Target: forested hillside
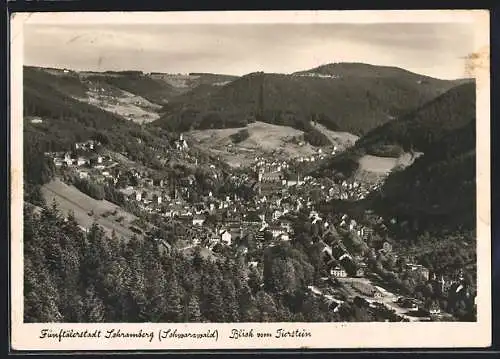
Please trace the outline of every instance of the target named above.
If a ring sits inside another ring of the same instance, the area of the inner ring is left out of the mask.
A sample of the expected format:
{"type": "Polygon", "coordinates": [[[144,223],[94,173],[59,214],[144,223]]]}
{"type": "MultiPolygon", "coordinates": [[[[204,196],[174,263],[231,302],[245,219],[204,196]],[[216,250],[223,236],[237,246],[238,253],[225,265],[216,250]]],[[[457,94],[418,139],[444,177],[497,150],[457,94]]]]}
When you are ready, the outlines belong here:
{"type": "Polygon", "coordinates": [[[106,148],[119,152],[127,152],[132,160],[142,163],[154,168],[160,168],[160,164],[156,158],[157,152],[169,148],[172,136],[161,128],[151,128],[147,129],[131,121],[126,120],[119,116],[75,99],[70,96],[86,89],[82,83],[69,77],[62,77],[50,74],[39,69],[31,68],[25,68],[24,76],[23,101],[24,116],[38,116],[42,117],[42,123],[24,122],[24,157],[25,195],[29,198],[37,198],[39,190],[36,186],[43,184],[50,180],[54,171],[53,162],[44,157],[44,152],[53,151],[68,151],[72,149],[75,142],[81,142],[91,139],[101,142],[106,148]]]}
{"type": "Polygon", "coordinates": [[[467,229],[473,229],[476,225],[476,181],[475,120],[470,120],[468,124],[462,128],[450,132],[440,140],[427,147],[424,155],[416,160],[413,165],[401,171],[391,174],[381,190],[381,197],[375,202],[377,210],[389,216],[397,216],[401,221],[408,220],[415,222],[417,227],[438,229],[442,228],[467,229]]]}
{"type": "Polygon", "coordinates": [[[123,90],[142,97],[154,103],[161,104],[165,104],[173,97],[178,94],[175,88],[166,82],[161,80],[156,80],[140,72],[108,72],[104,73],[96,73],[84,76],[85,80],[96,82],[103,82],[123,90]]]}
{"type": "Polygon", "coordinates": [[[368,148],[383,144],[396,144],[407,150],[411,149],[424,152],[423,156],[417,159],[413,165],[401,171],[397,171],[390,175],[381,191],[381,199],[376,202],[378,210],[388,215],[397,216],[402,220],[407,219],[424,228],[453,228],[474,229],[476,224],[476,150],[475,89],[474,83],[467,83],[454,88],[412,114],[398,121],[394,121],[375,130],[357,143],[357,147],[368,148]]]}
{"type": "Polygon", "coordinates": [[[399,69],[387,71],[376,66],[360,64],[347,64],[339,66],[335,77],[320,77],[308,76],[299,73],[290,75],[261,73],[252,73],[242,77],[220,88],[213,88],[202,91],[196,89],[170,102],[164,109],[164,116],[157,122],[165,127],[186,129],[193,128],[215,128],[238,127],[256,119],[271,123],[293,126],[300,126],[305,122],[315,120],[334,130],[346,131],[356,134],[363,134],[374,128],[424,104],[455,85],[455,82],[435,79],[418,75],[399,69]]]}
{"type": "Polygon", "coordinates": [[[407,151],[412,150],[426,152],[428,148],[445,136],[451,131],[455,130],[467,125],[471,120],[475,118],[475,112],[476,108],[475,103],[475,84],[471,82],[454,87],[442,95],[413,112],[396,120],[387,123],[373,130],[359,140],[356,145],[357,148],[364,148],[369,152],[374,150],[378,147],[390,145],[396,145],[407,151]]]}
{"type": "Polygon", "coordinates": [[[24,220],[24,318],[25,322],[245,322],[361,321],[380,320],[363,302],[345,303],[338,312],[331,311],[328,305],[307,291],[306,286],[314,274],[315,269],[306,254],[287,245],[279,246],[269,250],[264,257],[264,270],[248,269],[242,257],[230,257],[214,262],[203,258],[196,252],[192,257],[175,252],[168,254],[159,251],[158,244],[152,240],[145,241],[133,239],[127,243],[119,241],[115,235],[108,239],[98,226],[93,226],[87,234],[83,233],[71,215],[65,220],[55,205],[46,207],[39,215],[26,206],[24,220]]]}
{"type": "Polygon", "coordinates": [[[404,152],[412,151],[428,153],[427,161],[432,161],[432,156],[440,156],[444,153],[450,154],[461,150],[456,147],[460,146],[473,149],[476,143],[468,141],[461,143],[453,138],[459,137],[471,130],[470,135],[473,136],[475,132],[475,83],[467,82],[451,89],[440,96],[406,115],[388,122],[374,129],[356,141],[355,146],[323,163],[317,164],[314,173],[318,173],[324,176],[340,173],[346,176],[352,175],[359,168],[358,161],[365,154],[384,157],[398,157],[404,152]]]}

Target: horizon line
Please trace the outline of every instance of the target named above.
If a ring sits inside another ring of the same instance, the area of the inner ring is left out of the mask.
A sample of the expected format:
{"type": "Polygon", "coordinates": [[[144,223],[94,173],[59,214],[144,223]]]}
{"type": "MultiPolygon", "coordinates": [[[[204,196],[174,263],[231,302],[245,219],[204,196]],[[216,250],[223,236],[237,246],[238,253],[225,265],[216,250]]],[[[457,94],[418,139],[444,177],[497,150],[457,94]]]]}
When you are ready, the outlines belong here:
{"type": "Polygon", "coordinates": [[[398,69],[421,76],[444,81],[465,80],[472,80],[475,78],[473,77],[441,78],[428,75],[421,73],[415,72],[399,66],[378,65],[362,62],[331,62],[303,70],[299,70],[287,73],[273,72],[267,72],[262,70],[258,70],[242,74],[241,75],[221,72],[205,72],[195,71],[182,73],[178,72],[150,71],[146,71],[142,69],[132,69],[110,70],[112,69],[104,70],[99,70],[79,69],[68,67],[60,67],[37,65],[23,64],[23,67],[31,67],[43,69],[62,70],[62,71],[66,70],[79,73],[83,72],[98,73],[112,73],[135,72],[139,72],[143,74],[181,75],[188,76],[192,74],[207,74],[229,76],[240,78],[252,74],[258,73],[282,75],[292,75],[298,73],[311,71],[320,67],[337,64],[350,64],[365,65],[382,68],[391,68],[398,69]]]}

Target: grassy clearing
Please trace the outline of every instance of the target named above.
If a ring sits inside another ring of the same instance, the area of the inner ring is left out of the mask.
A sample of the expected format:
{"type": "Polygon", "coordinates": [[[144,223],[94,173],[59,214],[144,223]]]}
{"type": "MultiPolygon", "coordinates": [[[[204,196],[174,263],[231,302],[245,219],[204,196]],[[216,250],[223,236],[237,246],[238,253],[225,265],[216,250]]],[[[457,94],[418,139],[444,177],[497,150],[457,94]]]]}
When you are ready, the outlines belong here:
{"type": "Polygon", "coordinates": [[[94,89],[87,92],[87,96],[79,99],[79,100],[116,114],[132,121],[140,123],[148,123],[156,120],[160,117],[157,111],[162,107],[152,103],[142,97],[120,89],[113,88],[113,92],[99,93],[94,89]]]}
{"type": "Polygon", "coordinates": [[[131,238],[134,234],[129,228],[131,224],[137,217],[129,213],[124,211],[118,206],[106,200],[99,201],[92,198],[81,192],[73,186],[69,186],[59,180],[55,180],[42,187],[42,193],[47,203],[51,203],[55,200],[63,213],[67,214],[72,210],[76,220],[83,228],[88,228],[96,221],[110,236],[114,229],[117,235],[127,238],[131,238]]]}
{"type": "Polygon", "coordinates": [[[330,130],[323,125],[319,123],[311,123],[314,127],[321,132],[335,145],[339,146],[344,149],[353,146],[359,137],[355,135],[348,132],[344,132],[334,131],[330,130]]]}
{"type": "Polygon", "coordinates": [[[233,166],[245,165],[252,161],[255,157],[265,153],[275,153],[278,157],[280,154],[284,157],[293,157],[308,156],[316,152],[315,148],[309,144],[299,145],[292,140],[295,138],[302,138],[304,132],[291,127],[274,125],[262,122],[250,123],[246,128],[249,133],[249,138],[235,145],[230,137],[244,128],[239,128],[208,130],[199,130],[191,131],[189,134],[199,145],[219,156],[228,163],[233,166]]]}
{"type": "Polygon", "coordinates": [[[382,157],[370,155],[365,155],[359,159],[360,170],[373,173],[380,174],[388,174],[393,168],[398,167],[404,168],[412,164],[416,158],[423,154],[421,153],[405,153],[398,158],[386,157],[382,157]]]}

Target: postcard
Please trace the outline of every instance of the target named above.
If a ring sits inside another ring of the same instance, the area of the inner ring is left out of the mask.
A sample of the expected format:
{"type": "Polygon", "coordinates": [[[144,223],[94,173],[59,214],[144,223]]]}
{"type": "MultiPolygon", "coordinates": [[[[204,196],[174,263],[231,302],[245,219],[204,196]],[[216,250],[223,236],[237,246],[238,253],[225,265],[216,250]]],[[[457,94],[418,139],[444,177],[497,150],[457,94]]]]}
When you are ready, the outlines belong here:
{"type": "Polygon", "coordinates": [[[391,348],[480,348],[491,344],[489,12],[485,10],[406,10],[402,11],[344,11],[17,13],[11,17],[11,243],[11,347],[15,350],[161,350],[391,348]]]}

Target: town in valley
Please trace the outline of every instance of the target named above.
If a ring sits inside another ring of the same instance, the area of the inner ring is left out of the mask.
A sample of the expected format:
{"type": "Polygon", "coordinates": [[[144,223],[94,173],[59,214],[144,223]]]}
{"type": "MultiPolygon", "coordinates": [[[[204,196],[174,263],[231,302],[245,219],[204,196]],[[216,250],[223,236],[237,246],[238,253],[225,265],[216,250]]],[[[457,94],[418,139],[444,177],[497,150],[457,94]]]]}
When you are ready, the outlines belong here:
{"type": "MultiPolygon", "coordinates": [[[[369,322],[476,321],[475,184],[475,88],[474,79],[442,80],[396,68],[356,63],[334,63],[289,74],[256,72],[241,76],[200,73],[182,74],[134,71],[79,71],[68,68],[24,66],[24,174],[25,322],[369,322]]],[[[303,335],[282,330],[281,336],[303,335]]]]}

